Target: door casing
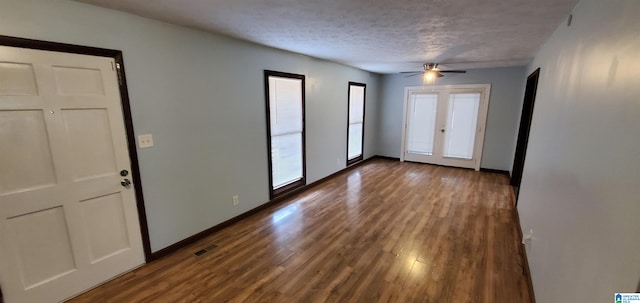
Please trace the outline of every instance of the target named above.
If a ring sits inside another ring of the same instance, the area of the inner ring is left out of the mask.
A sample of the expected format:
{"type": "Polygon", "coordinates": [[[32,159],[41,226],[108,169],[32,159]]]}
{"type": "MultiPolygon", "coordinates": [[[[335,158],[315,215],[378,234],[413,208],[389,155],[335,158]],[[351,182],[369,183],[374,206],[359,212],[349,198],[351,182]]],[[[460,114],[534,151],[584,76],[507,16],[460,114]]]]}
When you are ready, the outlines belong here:
{"type": "Polygon", "coordinates": [[[540,68],[538,68],[533,72],[527,78],[521,115],[516,148],[511,174],[510,184],[514,187],[516,198],[516,206],[518,201],[519,191],[526,157],[526,153],[532,120],[540,72],[540,68]]]}

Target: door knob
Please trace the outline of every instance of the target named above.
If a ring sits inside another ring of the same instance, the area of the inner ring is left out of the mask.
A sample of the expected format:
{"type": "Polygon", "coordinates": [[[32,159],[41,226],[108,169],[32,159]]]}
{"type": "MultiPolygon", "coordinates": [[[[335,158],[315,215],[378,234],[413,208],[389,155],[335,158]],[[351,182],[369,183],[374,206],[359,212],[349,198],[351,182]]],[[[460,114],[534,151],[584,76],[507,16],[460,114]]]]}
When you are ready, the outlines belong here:
{"type": "Polygon", "coordinates": [[[120,171],[120,175],[124,177],[128,175],[130,173],[125,169],[124,169],[120,171]]]}
{"type": "Polygon", "coordinates": [[[440,129],[442,130],[440,131],[444,133],[445,131],[445,129],[440,129]]]}
{"type": "Polygon", "coordinates": [[[124,179],[121,181],[121,185],[124,187],[128,187],[131,183],[129,179],[124,179]]]}

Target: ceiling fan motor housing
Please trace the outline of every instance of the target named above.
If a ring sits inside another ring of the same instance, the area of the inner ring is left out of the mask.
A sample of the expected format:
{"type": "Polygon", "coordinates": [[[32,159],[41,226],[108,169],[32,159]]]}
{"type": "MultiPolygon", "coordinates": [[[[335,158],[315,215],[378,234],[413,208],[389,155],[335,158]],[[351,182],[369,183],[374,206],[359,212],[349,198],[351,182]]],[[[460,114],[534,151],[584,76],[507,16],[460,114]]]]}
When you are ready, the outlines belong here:
{"type": "Polygon", "coordinates": [[[423,66],[425,70],[425,71],[437,69],[438,64],[436,63],[425,63],[423,66]]]}

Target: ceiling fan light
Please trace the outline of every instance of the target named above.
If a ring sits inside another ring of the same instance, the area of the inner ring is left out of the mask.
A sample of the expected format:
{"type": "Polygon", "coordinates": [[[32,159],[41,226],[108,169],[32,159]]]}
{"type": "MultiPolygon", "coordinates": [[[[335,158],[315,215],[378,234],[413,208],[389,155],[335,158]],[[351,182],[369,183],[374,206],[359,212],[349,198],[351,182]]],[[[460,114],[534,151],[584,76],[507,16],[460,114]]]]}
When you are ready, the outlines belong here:
{"type": "Polygon", "coordinates": [[[432,81],[437,77],[439,77],[436,73],[431,70],[429,70],[425,72],[423,78],[425,82],[429,82],[432,81]]]}

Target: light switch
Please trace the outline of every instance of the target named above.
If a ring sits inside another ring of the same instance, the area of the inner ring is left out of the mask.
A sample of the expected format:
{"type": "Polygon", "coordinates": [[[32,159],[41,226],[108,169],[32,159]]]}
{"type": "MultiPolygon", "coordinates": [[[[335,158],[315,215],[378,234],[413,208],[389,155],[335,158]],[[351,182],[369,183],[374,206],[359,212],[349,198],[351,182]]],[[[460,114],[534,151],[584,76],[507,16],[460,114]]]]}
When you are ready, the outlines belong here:
{"type": "Polygon", "coordinates": [[[142,135],[138,135],[138,147],[142,149],[143,148],[147,148],[152,147],[154,146],[152,134],[144,134],[142,135]]]}

